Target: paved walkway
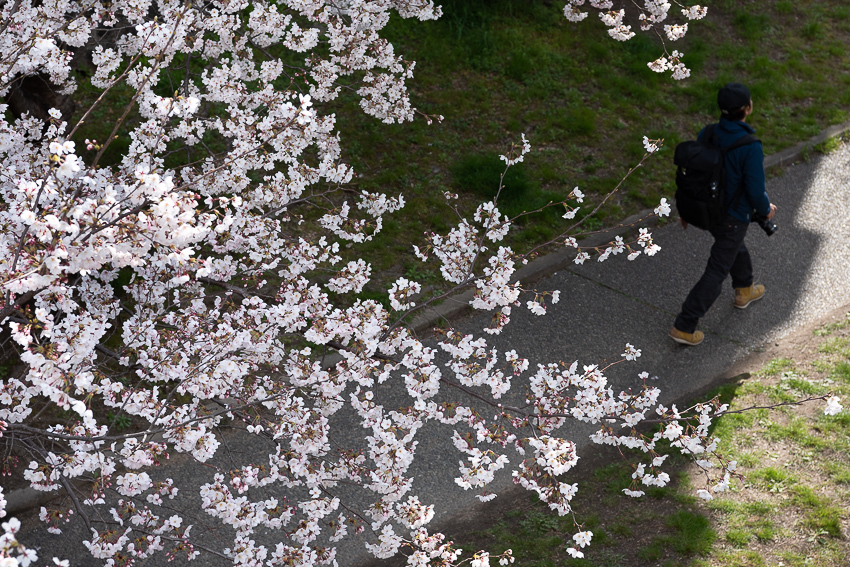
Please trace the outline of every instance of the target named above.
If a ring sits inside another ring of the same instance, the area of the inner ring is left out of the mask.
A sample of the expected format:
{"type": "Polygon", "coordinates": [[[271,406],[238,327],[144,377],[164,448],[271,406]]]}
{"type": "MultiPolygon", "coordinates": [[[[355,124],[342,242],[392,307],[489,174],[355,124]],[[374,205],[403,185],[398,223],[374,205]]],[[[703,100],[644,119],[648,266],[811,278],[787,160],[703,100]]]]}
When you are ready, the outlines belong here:
{"type": "MultiPolygon", "coordinates": [[[[654,257],[640,257],[631,263],[620,255],[601,263],[569,264],[536,283],[537,290],[561,290],[561,301],[540,318],[519,307],[514,309],[508,331],[493,342],[497,347],[513,349],[530,360],[532,370],[538,364],[560,360],[588,364],[618,360],[627,342],[643,351],[637,362],[620,364],[607,373],[616,390],[639,385],[638,372],[648,371],[662,391],[662,402],[688,399],[713,387],[737,361],[801,327],[805,327],[850,302],[850,146],[843,146],[839,151],[790,166],[768,181],[768,193],[779,209],[775,219],[779,232],[768,238],[757,225],[751,226],[746,241],[753,257],[756,281],[766,286],[767,296],[744,311],[733,308],[731,284],[727,278],[725,291],[699,326],[707,334],[704,343],[696,347],[679,346],[667,335],[684,298],[702,273],[712,240],[708,233],[692,228],[683,231],[676,220],[653,230],[654,239],[663,249],[654,257]]],[[[476,506],[470,492],[464,493],[451,481],[457,473],[458,454],[434,442],[433,453],[424,459],[420,449],[417,478],[414,489],[431,494],[440,512],[434,524],[457,515],[487,514],[487,504],[476,506]]],[[[489,314],[476,314],[455,323],[462,331],[478,333],[489,323],[489,314]]],[[[578,443],[580,453],[588,448],[587,434],[594,428],[574,426],[566,435],[578,443]]],[[[500,475],[495,486],[513,487],[509,474],[500,475]]]]}
{"type": "MultiPolygon", "coordinates": [[[[747,242],[753,255],[757,282],[766,285],[767,297],[744,311],[732,308],[730,285],[699,327],[706,333],[705,343],[695,348],[676,345],[666,336],[682,301],[703,270],[711,240],[709,235],[693,228],[683,231],[676,221],[654,229],[653,236],[662,249],[658,255],[629,262],[622,256],[578,266],[550,257],[542,270],[550,274],[536,283],[538,290],[561,290],[561,301],[542,318],[516,308],[507,333],[495,340],[496,346],[512,348],[535,364],[560,360],[590,364],[618,359],[627,341],[643,351],[637,362],[618,365],[607,374],[617,388],[639,385],[638,373],[645,370],[655,377],[665,402],[690,397],[711,387],[732,365],[750,353],[850,302],[850,253],[850,147],[843,146],[839,151],[791,166],[768,181],[769,196],[780,207],[775,220],[781,230],[768,239],[756,225],[751,227],[747,242]]],[[[460,514],[487,513],[487,505],[478,506],[471,492],[463,492],[453,481],[460,455],[445,440],[445,431],[434,439],[422,438],[417,454],[414,490],[426,501],[435,503],[439,513],[431,527],[460,514]]],[[[72,553],[67,542],[82,539],[84,532],[73,528],[65,541],[45,536],[42,529],[30,525],[21,535],[22,541],[43,546],[43,557],[70,557],[74,565],[95,565],[83,554],[72,553]]],[[[360,565],[369,560],[361,545],[343,547],[338,556],[340,566],[360,565]]],[[[489,314],[478,314],[455,321],[460,329],[478,334],[489,321],[489,314]]],[[[579,455],[587,446],[588,429],[575,428],[566,433],[579,444],[579,455]]],[[[512,486],[509,473],[503,471],[496,481],[496,488],[512,486]]],[[[197,479],[198,471],[194,469],[186,474],[197,479]]],[[[204,559],[203,565],[223,564],[204,559]]]]}

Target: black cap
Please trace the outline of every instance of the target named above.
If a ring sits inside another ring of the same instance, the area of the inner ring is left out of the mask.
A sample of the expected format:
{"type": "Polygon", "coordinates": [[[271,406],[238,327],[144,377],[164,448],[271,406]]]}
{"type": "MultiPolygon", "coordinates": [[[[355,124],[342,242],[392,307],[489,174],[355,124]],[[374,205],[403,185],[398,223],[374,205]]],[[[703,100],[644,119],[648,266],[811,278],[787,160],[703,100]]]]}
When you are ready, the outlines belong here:
{"type": "Polygon", "coordinates": [[[724,115],[746,106],[750,103],[751,97],[749,89],[741,83],[728,83],[719,90],[717,99],[719,108],[724,115]]]}

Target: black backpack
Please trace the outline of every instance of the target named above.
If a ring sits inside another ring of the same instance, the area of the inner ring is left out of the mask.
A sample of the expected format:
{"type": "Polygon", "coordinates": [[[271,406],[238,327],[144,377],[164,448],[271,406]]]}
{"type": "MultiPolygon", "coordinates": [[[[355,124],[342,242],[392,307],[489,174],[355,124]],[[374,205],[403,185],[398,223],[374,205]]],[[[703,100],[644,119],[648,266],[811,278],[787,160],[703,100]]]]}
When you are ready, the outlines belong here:
{"type": "MultiPolygon", "coordinates": [[[[696,141],[686,141],[675,146],[674,163],[677,167],[675,199],[677,210],[681,218],[688,223],[702,229],[708,230],[720,223],[729,208],[725,200],[725,184],[724,165],[726,153],[739,147],[761,141],[749,134],[742,137],[726,148],[720,148],[714,141],[714,124],[706,126],[703,138],[706,142],[696,141]]],[[[733,201],[736,206],[742,194],[740,186],[734,194],[733,201]]]]}

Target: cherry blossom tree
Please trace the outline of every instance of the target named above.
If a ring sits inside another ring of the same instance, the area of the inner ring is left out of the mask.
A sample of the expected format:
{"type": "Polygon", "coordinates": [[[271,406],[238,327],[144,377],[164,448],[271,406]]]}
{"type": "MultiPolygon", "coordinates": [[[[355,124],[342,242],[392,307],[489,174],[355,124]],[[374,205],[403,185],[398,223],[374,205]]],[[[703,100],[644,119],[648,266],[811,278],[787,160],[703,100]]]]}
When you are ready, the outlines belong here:
{"type": "MultiPolygon", "coordinates": [[[[514,220],[500,213],[497,198],[464,215],[447,234],[430,234],[414,251],[422,261],[434,263],[452,287],[448,293],[424,298],[421,283],[400,277],[388,290],[389,305],[355,298],[372,276],[368,259],[343,260],[341,246],[356,247],[381,232],[382,218],[404,206],[404,196],[342,191],[354,173],[341,160],[335,116],[319,109],[346,90],[358,96],[363,112],[388,124],[415,118],[406,87],[415,67],[379,35],[391,15],[426,20],[441,16],[431,0],[296,0],[204,3],[133,0],[8,0],[2,4],[0,94],[7,96],[32,76],[48,86],[52,102],[39,117],[36,100],[22,113],[4,105],[0,126],[0,272],[2,329],[21,359],[0,384],[0,430],[6,449],[4,467],[42,491],[63,490],[66,498],[41,510],[41,519],[57,534],[70,517],[86,525],[91,556],[115,566],[156,555],[194,557],[206,552],[245,566],[333,564],[338,540],[359,537],[377,558],[406,552],[409,565],[452,564],[465,560],[443,534],[427,531],[434,507],[412,489],[410,470],[422,426],[439,423],[462,457],[456,484],[489,500],[488,483],[519,454],[512,478],[564,515],[577,488],[560,477],[577,462],[576,445],[558,433],[570,419],[599,425],[592,441],[637,449],[644,454],[625,493],[640,496],[640,486],[668,483],[656,445],[665,437],[709,473],[708,496],[727,487],[735,465],[719,456],[707,428],[723,407],[711,402],[683,410],[658,406],[659,389],[647,385],[636,393],[614,393],[600,366],[557,362],[531,369],[518,352],[497,352],[485,339],[448,329],[433,345],[421,340],[404,324],[408,318],[460,289],[475,289],[472,308],[494,311],[493,323],[481,333],[498,334],[522,305],[541,316],[559,293],[526,289],[511,276],[530,257],[501,244],[514,220]],[[165,464],[171,454],[184,454],[212,475],[191,498],[192,506],[227,530],[231,542],[220,549],[198,542],[196,529],[172,503],[180,490],[165,464]],[[79,140],[80,129],[119,87],[132,91],[108,140],[79,140]],[[76,86],[72,68],[85,60],[100,96],[73,121],[68,114],[76,86]],[[331,422],[340,411],[351,411],[364,431],[363,444],[340,446],[331,422]],[[240,435],[263,438],[271,449],[248,460],[219,458],[240,435]],[[129,128],[131,145],[113,164],[106,157],[118,131],[129,128]],[[399,384],[408,398],[400,407],[385,406],[383,383],[399,384]],[[529,385],[527,398],[515,404],[501,403],[519,376],[529,385]],[[273,549],[251,538],[260,530],[278,534],[273,549]],[[655,434],[640,434],[639,424],[654,420],[667,424],[655,434]],[[356,486],[368,502],[348,500],[342,486],[356,486]],[[176,166],[166,166],[178,151],[191,156],[176,166]],[[290,497],[266,497],[271,487],[290,497]]],[[[579,243],[584,195],[577,187],[564,204],[565,230],[552,244],[577,248],[576,263],[623,254],[630,260],[659,251],[645,228],[630,243],[619,237],[601,250],[583,250],[579,243]]],[[[0,557],[27,565],[35,555],[16,541],[19,522],[5,522],[0,557]]],[[[647,0],[641,27],[662,27],[670,4],[647,0]]],[[[628,39],[622,13],[601,13],[614,39],[628,39]]],[[[525,137],[502,158],[510,168],[532,149],[525,137]]],[[[578,527],[569,552],[578,557],[593,535],[578,527]]],[[[685,77],[675,51],[670,60],[652,66],[685,77]]],[[[564,14],[577,21],[582,0],[568,0],[564,14]]],[[[641,351],[627,344],[621,360],[635,360],[641,351]]],[[[487,566],[491,556],[481,551],[469,561],[487,566]]],[[[703,16],[704,8],[682,8],[689,19],[703,16]]],[[[663,27],[671,41],[687,27],[663,27]]],[[[644,139],[648,159],[661,141],[644,139]]],[[[667,215],[671,208],[663,199],[654,214],[667,215]]],[[[589,2],[595,9],[610,10],[611,2],[589,2]]]]}

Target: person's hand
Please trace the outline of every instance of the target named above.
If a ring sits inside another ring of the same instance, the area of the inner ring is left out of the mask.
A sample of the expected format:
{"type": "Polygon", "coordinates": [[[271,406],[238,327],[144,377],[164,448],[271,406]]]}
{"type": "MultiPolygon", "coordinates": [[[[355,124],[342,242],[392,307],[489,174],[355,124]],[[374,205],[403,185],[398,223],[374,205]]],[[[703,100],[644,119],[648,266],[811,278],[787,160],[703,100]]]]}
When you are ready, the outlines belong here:
{"type": "Polygon", "coordinates": [[[766,217],[768,220],[772,219],[775,215],[777,209],[776,205],[775,205],[771,203],[770,206],[770,210],[766,217]]]}
{"type": "Polygon", "coordinates": [[[683,229],[687,229],[688,225],[688,224],[684,219],[680,218],[680,223],[683,229]]]}

